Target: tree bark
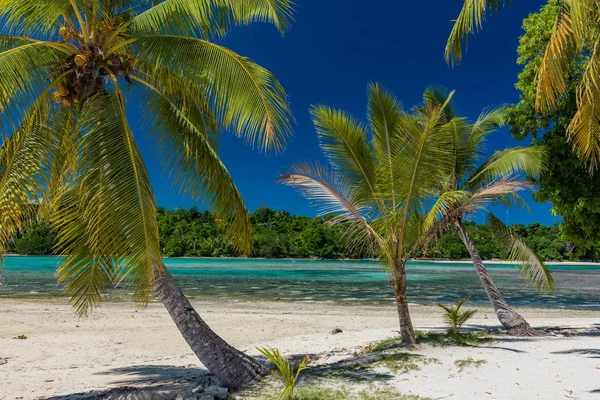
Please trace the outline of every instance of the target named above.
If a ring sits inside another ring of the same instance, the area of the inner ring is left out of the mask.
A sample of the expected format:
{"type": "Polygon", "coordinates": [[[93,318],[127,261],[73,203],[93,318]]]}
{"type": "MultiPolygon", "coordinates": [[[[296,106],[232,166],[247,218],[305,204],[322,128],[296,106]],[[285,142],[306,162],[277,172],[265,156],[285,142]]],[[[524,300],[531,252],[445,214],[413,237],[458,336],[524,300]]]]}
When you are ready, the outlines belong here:
{"type": "Polygon", "coordinates": [[[463,226],[462,221],[458,220],[455,224],[459,235],[467,249],[472,259],[477,274],[500,322],[508,331],[511,334],[529,336],[535,335],[537,333],[521,315],[509,307],[486,269],[473,241],[468,234],[463,226]]]}
{"type": "Polygon", "coordinates": [[[164,268],[155,274],[154,291],[169,313],[184,338],[203,365],[225,385],[230,388],[235,389],[258,380],[267,373],[266,369],[253,358],[232,347],[213,331],[199,315],[192,306],[168,270],[164,268]]]}
{"type": "Polygon", "coordinates": [[[411,345],[416,344],[416,339],[410,315],[406,295],[407,289],[407,285],[405,265],[404,261],[395,260],[393,268],[395,268],[395,278],[393,283],[394,287],[395,297],[399,319],[400,331],[402,340],[402,344],[411,345]]]}

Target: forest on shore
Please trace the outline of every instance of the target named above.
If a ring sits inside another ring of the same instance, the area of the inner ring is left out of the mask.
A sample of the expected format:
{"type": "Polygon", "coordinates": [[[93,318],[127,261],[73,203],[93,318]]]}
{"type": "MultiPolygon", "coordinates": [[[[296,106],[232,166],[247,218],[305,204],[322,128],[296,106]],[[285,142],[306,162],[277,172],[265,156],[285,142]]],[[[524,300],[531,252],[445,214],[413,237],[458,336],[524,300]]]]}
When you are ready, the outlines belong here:
{"type": "MultiPolygon", "coordinates": [[[[260,206],[250,217],[253,228],[253,257],[276,258],[320,258],[327,259],[350,258],[361,259],[373,256],[368,248],[349,245],[342,226],[328,224],[329,217],[309,217],[292,215],[286,211],[277,211],[260,206]]],[[[173,257],[191,256],[212,257],[236,256],[233,245],[225,239],[221,224],[212,213],[193,207],[189,209],[180,208],[173,210],[159,208],[158,221],[162,253],[166,256],[173,257]]],[[[512,228],[521,238],[545,260],[572,261],[600,259],[600,250],[595,248],[581,253],[573,243],[562,239],[559,225],[546,226],[534,223],[527,226],[515,223],[512,228]]],[[[52,255],[56,236],[49,224],[44,222],[32,222],[27,225],[9,250],[22,255],[52,255]]],[[[457,260],[469,258],[468,253],[459,237],[453,232],[448,232],[415,253],[415,257],[457,260]]],[[[479,252],[484,259],[504,258],[501,248],[494,240],[488,225],[466,222],[467,228],[478,246],[479,252]]]]}

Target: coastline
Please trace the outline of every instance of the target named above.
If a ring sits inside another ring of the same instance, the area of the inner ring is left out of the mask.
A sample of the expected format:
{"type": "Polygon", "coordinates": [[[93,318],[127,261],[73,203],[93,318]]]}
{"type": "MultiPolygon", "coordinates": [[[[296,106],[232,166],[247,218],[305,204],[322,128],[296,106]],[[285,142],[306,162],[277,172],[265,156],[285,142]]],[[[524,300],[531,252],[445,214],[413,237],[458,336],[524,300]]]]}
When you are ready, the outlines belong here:
{"type": "MultiPolygon", "coordinates": [[[[337,258],[333,259],[321,258],[276,258],[254,257],[228,257],[224,256],[218,257],[187,256],[175,257],[170,257],[164,254],[162,259],[175,260],[181,259],[186,260],[252,260],[275,261],[332,261],[355,262],[380,262],[377,258],[362,259],[348,258],[337,258]]],[[[455,264],[472,264],[472,259],[466,259],[457,260],[447,259],[411,258],[407,262],[423,262],[432,263],[455,264]]],[[[584,261],[545,261],[545,265],[576,266],[600,266],[600,262],[584,261]]],[[[485,265],[511,265],[516,263],[510,260],[493,259],[491,260],[482,260],[485,265]]],[[[8,253],[3,257],[43,257],[47,258],[56,257],[65,257],[62,255],[29,255],[14,253],[8,253]]]]}
{"type": "MultiPolygon", "coordinates": [[[[104,303],[87,318],[78,318],[64,299],[47,301],[0,299],[0,359],[7,363],[0,365],[0,371],[6,378],[2,384],[3,394],[7,399],[16,398],[31,399],[128,386],[144,387],[157,382],[170,382],[201,375],[205,372],[182,338],[162,305],[154,303],[141,310],[132,303],[104,303]],[[23,334],[27,339],[14,339],[23,334]]],[[[285,354],[317,353],[348,357],[356,347],[397,335],[397,315],[394,305],[348,305],[325,303],[201,300],[192,303],[214,330],[233,345],[257,356],[256,347],[266,345],[278,348],[285,354]],[[342,334],[332,336],[331,331],[336,328],[342,329],[342,334]]],[[[599,326],[600,310],[517,308],[533,325],[540,327],[558,326],[576,328],[599,326]]],[[[500,347],[517,346],[518,353],[505,351],[432,348],[426,351],[434,358],[455,357],[456,351],[464,353],[463,359],[475,351],[478,357],[488,357],[490,365],[505,362],[504,357],[524,357],[532,363],[539,362],[528,358],[544,356],[539,348],[546,346],[545,339],[504,343],[500,347]]],[[[410,308],[415,326],[420,330],[443,329],[443,320],[438,307],[413,304],[410,308]]],[[[497,329],[499,325],[491,307],[468,307],[479,310],[466,329],[497,329]]],[[[423,392],[419,389],[418,380],[408,381],[402,377],[402,389],[426,396],[433,389],[444,395],[443,379],[423,392]]],[[[566,348],[599,348],[599,336],[582,337],[572,345],[566,341],[566,348]]],[[[564,378],[564,385],[576,390],[578,385],[564,378]]],[[[556,342],[547,342],[550,349],[556,349],[556,342]]],[[[580,366],[579,376],[583,378],[586,372],[580,366]]],[[[559,368],[574,367],[567,362],[559,368]]],[[[467,390],[479,390],[477,385],[467,390]]]]}

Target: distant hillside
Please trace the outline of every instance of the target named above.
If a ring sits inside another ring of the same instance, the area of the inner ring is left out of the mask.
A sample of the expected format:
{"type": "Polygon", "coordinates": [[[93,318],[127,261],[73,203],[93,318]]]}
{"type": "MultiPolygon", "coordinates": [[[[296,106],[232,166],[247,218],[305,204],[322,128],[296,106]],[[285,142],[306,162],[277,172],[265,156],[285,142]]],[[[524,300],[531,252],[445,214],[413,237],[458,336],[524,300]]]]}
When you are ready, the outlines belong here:
{"type": "MultiPolygon", "coordinates": [[[[360,258],[373,257],[365,246],[350,246],[344,232],[344,227],[331,225],[326,222],[331,217],[319,217],[315,218],[293,215],[285,211],[276,211],[261,207],[250,216],[253,227],[253,256],[269,258],[307,258],[311,257],[331,259],[342,258],[360,258]]],[[[166,210],[160,207],[158,221],[163,254],[170,257],[191,256],[216,257],[236,255],[232,245],[224,238],[222,229],[212,213],[199,211],[195,206],[189,209],[166,210]]],[[[545,260],[587,260],[600,258],[600,251],[594,250],[583,255],[577,255],[577,249],[572,244],[561,239],[558,225],[546,226],[535,223],[528,226],[520,225],[513,225],[514,231],[545,260]]],[[[27,226],[10,250],[20,254],[35,255],[52,255],[55,238],[55,234],[48,223],[34,223],[27,226]]],[[[448,233],[418,252],[415,257],[423,256],[442,259],[462,259],[470,257],[456,233],[448,233]]],[[[467,226],[483,258],[488,259],[504,257],[493,239],[488,226],[469,222],[467,226]]]]}

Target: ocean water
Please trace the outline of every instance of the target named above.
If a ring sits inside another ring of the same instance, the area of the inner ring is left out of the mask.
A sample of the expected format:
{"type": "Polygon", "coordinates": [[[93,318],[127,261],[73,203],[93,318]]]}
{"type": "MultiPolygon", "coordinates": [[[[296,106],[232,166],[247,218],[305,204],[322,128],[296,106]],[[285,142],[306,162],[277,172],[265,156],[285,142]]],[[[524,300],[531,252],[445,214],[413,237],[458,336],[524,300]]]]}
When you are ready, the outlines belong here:
{"type": "MultiPolygon", "coordinates": [[[[389,302],[393,300],[392,288],[388,282],[389,276],[377,262],[359,261],[263,260],[259,259],[165,259],[165,264],[180,284],[187,295],[193,298],[215,298],[249,300],[253,299],[312,302],[317,301],[330,301],[350,303],[370,303],[389,302]]],[[[488,266],[491,275],[509,303],[513,305],[540,307],[556,307],[600,309],[600,266],[550,265],[557,285],[556,293],[551,295],[537,292],[529,283],[520,278],[514,267],[509,265],[494,264],[488,266]]],[[[471,264],[410,262],[407,267],[409,301],[420,303],[449,302],[472,294],[471,303],[488,303],[485,294],[471,264]]],[[[60,262],[60,257],[16,257],[6,256],[3,274],[3,283],[0,287],[0,297],[21,298],[36,298],[52,296],[65,296],[62,286],[57,282],[55,271],[60,262]]],[[[125,290],[110,292],[109,298],[116,301],[125,300],[129,297],[125,290]]]]}

